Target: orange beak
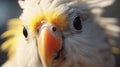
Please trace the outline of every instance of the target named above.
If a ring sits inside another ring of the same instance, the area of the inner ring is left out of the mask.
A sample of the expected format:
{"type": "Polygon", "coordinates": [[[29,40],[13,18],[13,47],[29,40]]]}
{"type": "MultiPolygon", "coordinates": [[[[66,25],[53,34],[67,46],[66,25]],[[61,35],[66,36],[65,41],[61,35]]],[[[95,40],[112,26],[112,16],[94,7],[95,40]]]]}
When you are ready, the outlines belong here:
{"type": "Polygon", "coordinates": [[[38,49],[41,61],[42,61],[43,67],[52,67],[53,63],[53,60],[56,55],[58,52],[62,47],[62,40],[61,36],[59,36],[55,35],[53,31],[51,31],[46,27],[45,27],[41,29],[38,39],[38,49]]]}

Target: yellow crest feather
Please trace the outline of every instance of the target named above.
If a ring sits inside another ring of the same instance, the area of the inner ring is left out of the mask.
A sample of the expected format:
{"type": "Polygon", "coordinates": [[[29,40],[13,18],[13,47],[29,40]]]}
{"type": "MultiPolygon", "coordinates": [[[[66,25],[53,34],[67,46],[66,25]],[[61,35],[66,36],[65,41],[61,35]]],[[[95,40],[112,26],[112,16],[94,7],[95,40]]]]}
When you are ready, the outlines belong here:
{"type": "Polygon", "coordinates": [[[41,23],[41,21],[45,20],[46,22],[54,25],[60,29],[61,31],[65,28],[67,23],[66,16],[62,15],[60,12],[54,11],[46,11],[48,12],[44,12],[34,16],[34,17],[31,18],[29,26],[30,30],[34,33],[36,33],[37,26],[38,27],[41,23]]]}
{"type": "Polygon", "coordinates": [[[1,37],[2,38],[7,38],[7,39],[2,45],[0,48],[2,51],[8,51],[8,55],[10,59],[13,55],[14,56],[16,49],[18,41],[18,35],[19,37],[22,33],[23,25],[20,19],[12,19],[8,22],[7,27],[7,31],[2,34],[1,37]]]}

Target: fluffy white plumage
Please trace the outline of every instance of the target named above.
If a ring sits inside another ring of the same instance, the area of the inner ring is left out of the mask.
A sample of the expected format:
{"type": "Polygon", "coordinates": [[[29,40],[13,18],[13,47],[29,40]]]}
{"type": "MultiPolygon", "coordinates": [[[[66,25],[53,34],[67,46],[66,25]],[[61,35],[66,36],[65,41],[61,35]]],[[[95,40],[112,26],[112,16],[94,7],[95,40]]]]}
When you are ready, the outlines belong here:
{"type": "MultiPolygon", "coordinates": [[[[20,0],[19,3],[23,11],[22,16],[21,14],[20,19],[22,19],[24,26],[28,27],[27,26],[29,23],[31,18],[37,14],[41,12],[49,11],[52,10],[62,12],[60,13],[66,16],[69,22],[68,29],[63,32],[64,38],[65,36],[64,43],[65,55],[66,59],[57,67],[115,67],[115,63],[114,58],[111,52],[111,46],[106,43],[104,39],[105,39],[105,36],[103,32],[96,21],[93,21],[99,18],[97,17],[100,17],[101,12],[97,14],[97,10],[95,10],[96,8],[101,11],[102,11],[102,8],[107,6],[113,3],[115,1],[113,0],[73,0],[26,0],[24,1],[20,0]],[[88,20],[82,22],[82,27],[83,25],[82,32],[78,34],[74,29],[71,24],[74,19],[78,14],[87,16],[88,20]]],[[[3,67],[42,67],[41,61],[38,55],[38,52],[36,44],[36,39],[28,29],[29,33],[28,38],[28,42],[23,35],[19,36],[19,41],[16,52],[15,56],[2,66],[3,67]]]]}
{"type": "Polygon", "coordinates": [[[20,0],[19,3],[21,7],[22,8],[24,9],[22,14],[20,18],[21,19],[23,20],[25,24],[28,24],[30,19],[32,19],[30,18],[37,14],[41,12],[52,11],[50,10],[59,11],[61,12],[62,15],[62,13],[65,14],[70,14],[68,13],[72,10],[75,11],[79,11],[84,12],[88,10],[90,10],[96,8],[102,9],[104,7],[110,5],[115,1],[113,0],[108,0],[104,1],[100,0],[34,0],[36,1],[32,0],[26,0],[24,1],[20,0]]]}

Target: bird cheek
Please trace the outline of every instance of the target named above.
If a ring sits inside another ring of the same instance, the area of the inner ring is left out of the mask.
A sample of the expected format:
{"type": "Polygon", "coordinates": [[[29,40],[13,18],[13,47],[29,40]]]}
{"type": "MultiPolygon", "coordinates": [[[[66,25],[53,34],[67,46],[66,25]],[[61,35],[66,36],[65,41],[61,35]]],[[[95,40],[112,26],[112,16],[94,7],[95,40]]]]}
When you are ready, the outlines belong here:
{"type": "Polygon", "coordinates": [[[53,65],[53,61],[54,57],[59,51],[62,47],[62,38],[58,36],[57,36],[52,33],[51,32],[47,27],[43,27],[45,28],[41,29],[38,39],[38,50],[40,57],[41,60],[44,67],[51,67],[53,65]]]}

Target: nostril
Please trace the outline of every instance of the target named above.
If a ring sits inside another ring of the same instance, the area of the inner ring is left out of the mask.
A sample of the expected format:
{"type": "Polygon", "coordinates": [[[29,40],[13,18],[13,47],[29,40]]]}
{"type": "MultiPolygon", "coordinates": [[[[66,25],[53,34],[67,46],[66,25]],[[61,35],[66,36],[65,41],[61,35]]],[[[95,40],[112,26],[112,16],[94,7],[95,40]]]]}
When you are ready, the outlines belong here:
{"type": "Polygon", "coordinates": [[[55,31],[57,30],[56,27],[52,27],[52,31],[56,32],[55,31]]]}

